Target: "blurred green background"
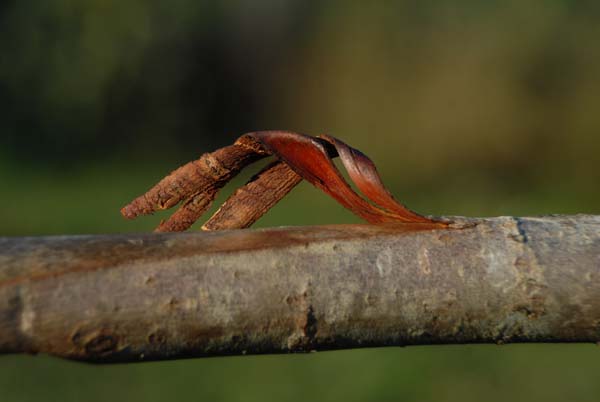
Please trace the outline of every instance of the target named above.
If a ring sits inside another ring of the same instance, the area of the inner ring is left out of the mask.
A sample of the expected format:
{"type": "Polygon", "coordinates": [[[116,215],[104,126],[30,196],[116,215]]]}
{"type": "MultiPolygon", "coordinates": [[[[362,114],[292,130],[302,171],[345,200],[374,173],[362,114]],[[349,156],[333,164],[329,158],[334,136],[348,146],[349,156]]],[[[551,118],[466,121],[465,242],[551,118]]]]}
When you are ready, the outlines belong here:
{"type": "MultiPolygon", "coordinates": [[[[3,204],[0,210],[0,235],[14,236],[77,233],[110,233],[152,230],[164,213],[130,222],[122,220],[117,210],[175,167],[230,142],[245,131],[274,128],[335,135],[371,156],[393,193],[414,210],[430,214],[495,215],[600,212],[600,2],[591,0],[378,2],[284,0],[280,1],[4,0],[0,6],[0,177],[3,204]]],[[[46,357],[0,356],[0,401],[82,401],[236,400],[413,401],[597,401],[600,394],[600,349],[592,345],[516,345],[389,348],[278,356],[235,357],[96,367],[46,357]]],[[[302,184],[255,226],[358,222],[356,218],[307,184],[302,184]]],[[[252,173],[248,171],[223,191],[220,202],[252,173]]]]}

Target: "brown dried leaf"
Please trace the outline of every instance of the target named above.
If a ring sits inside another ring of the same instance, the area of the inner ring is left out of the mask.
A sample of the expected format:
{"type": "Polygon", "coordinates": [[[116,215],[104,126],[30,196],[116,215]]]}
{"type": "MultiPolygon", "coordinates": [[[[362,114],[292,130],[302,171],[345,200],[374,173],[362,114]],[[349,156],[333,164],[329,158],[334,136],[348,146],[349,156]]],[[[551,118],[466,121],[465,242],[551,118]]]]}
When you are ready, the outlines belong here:
{"type": "Polygon", "coordinates": [[[417,214],[395,200],[383,184],[373,163],[366,155],[331,136],[312,137],[292,132],[280,131],[262,131],[247,134],[239,138],[234,145],[203,155],[199,160],[183,166],[162,180],[146,194],[136,199],[122,210],[123,215],[128,218],[171,207],[186,199],[182,207],[165,222],[160,224],[156,231],[181,231],[187,229],[207,210],[221,188],[245,166],[270,154],[278,158],[231,196],[203,227],[204,231],[249,227],[298,184],[301,179],[305,179],[331,196],[345,207],[370,223],[402,223],[425,224],[436,227],[443,227],[447,224],[417,214]],[[338,154],[353,181],[370,202],[358,195],[346,182],[332,161],[338,154]]]}

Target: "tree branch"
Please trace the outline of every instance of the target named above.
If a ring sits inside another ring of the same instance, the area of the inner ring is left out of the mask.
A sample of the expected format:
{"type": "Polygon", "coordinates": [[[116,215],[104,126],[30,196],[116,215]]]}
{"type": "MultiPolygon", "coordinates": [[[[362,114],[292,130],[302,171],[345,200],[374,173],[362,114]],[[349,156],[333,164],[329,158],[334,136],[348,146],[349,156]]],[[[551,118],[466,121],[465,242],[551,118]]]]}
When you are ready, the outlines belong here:
{"type": "Polygon", "coordinates": [[[0,238],[0,353],[40,352],[72,359],[99,362],[117,362],[254,353],[279,353],[374,346],[453,343],[560,342],[600,342],[600,216],[577,215],[529,218],[451,219],[456,222],[450,229],[425,229],[413,224],[392,226],[348,225],[196,233],[0,238]]]}

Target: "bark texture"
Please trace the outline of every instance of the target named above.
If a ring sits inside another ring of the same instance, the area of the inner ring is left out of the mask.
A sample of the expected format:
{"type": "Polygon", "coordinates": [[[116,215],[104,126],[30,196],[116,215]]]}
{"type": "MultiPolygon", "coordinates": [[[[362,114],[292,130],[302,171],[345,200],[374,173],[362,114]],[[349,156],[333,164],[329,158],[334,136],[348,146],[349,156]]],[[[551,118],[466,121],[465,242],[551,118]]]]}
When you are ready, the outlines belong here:
{"type": "Polygon", "coordinates": [[[600,216],[577,215],[524,218],[502,217],[486,219],[451,218],[455,222],[449,229],[428,229],[418,225],[385,226],[349,225],[194,233],[104,235],[25,238],[0,238],[0,353],[39,352],[74,359],[97,362],[129,362],[160,359],[254,353],[279,353],[375,346],[454,343],[563,342],[600,342],[600,216]]]}

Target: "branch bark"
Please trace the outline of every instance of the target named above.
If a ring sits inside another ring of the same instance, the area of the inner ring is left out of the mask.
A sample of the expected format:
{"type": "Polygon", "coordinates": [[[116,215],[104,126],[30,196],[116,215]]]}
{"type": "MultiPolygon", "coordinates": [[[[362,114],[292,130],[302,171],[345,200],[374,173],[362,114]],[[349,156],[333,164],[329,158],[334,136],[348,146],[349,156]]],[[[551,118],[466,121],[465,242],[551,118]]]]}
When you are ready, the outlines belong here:
{"type": "Polygon", "coordinates": [[[562,342],[600,342],[600,216],[577,215],[524,218],[503,217],[486,219],[451,218],[455,223],[450,229],[419,229],[418,225],[383,226],[348,225],[194,233],[105,235],[16,238],[0,238],[0,353],[45,353],[72,359],[97,362],[122,362],[253,353],[278,353],[379,346],[455,343],[562,342]]]}

